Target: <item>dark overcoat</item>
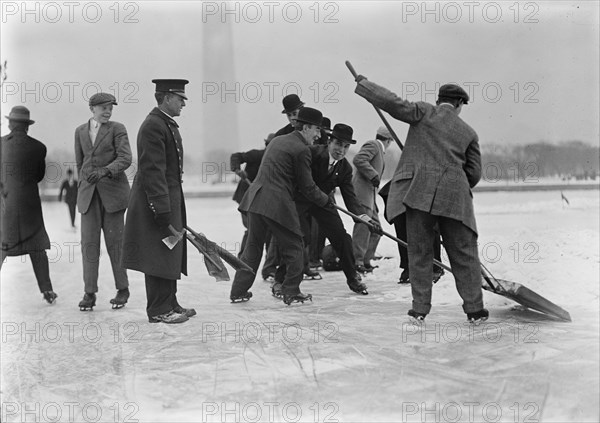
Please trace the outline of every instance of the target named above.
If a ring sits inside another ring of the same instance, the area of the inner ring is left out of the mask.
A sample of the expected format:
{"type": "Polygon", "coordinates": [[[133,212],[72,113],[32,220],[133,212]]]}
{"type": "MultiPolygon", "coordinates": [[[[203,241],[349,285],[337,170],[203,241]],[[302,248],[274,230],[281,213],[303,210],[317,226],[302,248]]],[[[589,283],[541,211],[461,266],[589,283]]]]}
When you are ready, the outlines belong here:
{"type": "Polygon", "coordinates": [[[118,122],[110,121],[100,126],[95,142],[93,144],[89,134],[89,121],[77,128],[75,132],[75,141],[74,145],[77,168],[79,176],[79,181],[77,201],[79,212],[83,214],[87,212],[95,191],[97,192],[106,211],[112,213],[123,210],[127,207],[130,193],[130,185],[125,171],[129,168],[132,162],[132,155],[127,133],[125,126],[118,122]],[[109,177],[102,178],[95,184],[87,183],[87,178],[91,172],[103,168],[109,169],[109,177]]]}
{"type": "Polygon", "coordinates": [[[232,198],[235,201],[239,204],[241,201],[250,184],[255,178],[258,172],[265,150],[266,149],[254,149],[247,152],[237,152],[232,154],[230,160],[230,166],[232,171],[236,171],[241,169],[241,164],[245,163],[246,165],[244,170],[247,175],[248,181],[241,178],[232,198]]]}
{"type": "Polygon", "coordinates": [[[385,88],[367,80],[361,80],[355,91],[374,105],[389,113],[393,117],[410,125],[406,140],[406,144],[391,182],[386,215],[388,222],[405,212],[407,207],[423,211],[438,216],[442,216],[458,220],[477,234],[471,188],[477,184],[481,177],[481,157],[478,137],[475,131],[458,116],[453,106],[447,104],[435,105],[423,102],[414,103],[404,100],[385,88]]]}
{"type": "Polygon", "coordinates": [[[6,196],[3,200],[1,215],[1,223],[2,251],[9,256],[15,256],[48,249],[51,247],[44,223],[38,184],[45,176],[45,160],[47,149],[43,143],[27,135],[25,131],[15,130],[1,138],[1,179],[6,196]]]}
{"type": "Polygon", "coordinates": [[[182,188],[183,160],[183,146],[177,123],[158,108],[154,108],[142,124],[137,137],[138,167],[132,186],[126,218],[123,245],[122,265],[126,268],[139,271],[146,274],[172,280],[181,278],[181,273],[187,275],[186,240],[182,240],[171,250],[161,241],[171,234],[167,228],[160,228],[154,219],[156,214],[171,212],[171,223],[177,231],[181,231],[186,224],[186,211],[182,188]]]}
{"type": "MultiPolygon", "coordinates": [[[[329,173],[329,154],[327,145],[311,145],[309,148],[311,152],[311,170],[312,176],[318,188],[328,195],[332,193],[336,187],[339,187],[346,206],[350,212],[359,215],[363,214],[364,210],[359,201],[356,194],[352,183],[353,173],[352,167],[348,161],[344,158],[336,163],[332,171],[329,173]]],[[[314,203],[308,201],[304,195],[297,193],[296,201],[300,213],[311,207],[314,203]]]]}
{"type": "Polygon", "coordinates": [[[239,207],[240,212],[251,212],[265,216],[284,226],[301,237],[303,236],[294,198],[297,191],[303,194],[308,200],[320,206],[326,205],[329,197],[317,187],[311,175],[311,155],[307,143],[297,130],[292,133],[274,138],[267,147],[256,178],[246,193],[239,207]]]}

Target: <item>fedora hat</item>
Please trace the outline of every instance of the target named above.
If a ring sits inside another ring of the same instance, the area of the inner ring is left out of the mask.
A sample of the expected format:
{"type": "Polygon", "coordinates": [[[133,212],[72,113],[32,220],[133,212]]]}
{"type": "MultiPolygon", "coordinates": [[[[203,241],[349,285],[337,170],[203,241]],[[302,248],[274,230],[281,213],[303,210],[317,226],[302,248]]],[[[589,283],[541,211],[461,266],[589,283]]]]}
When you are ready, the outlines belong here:
{"type": "Polygon", "coordinates": [[[30,111],[24,106],[14,106],[11,110],[8,116],[4,116],[10,121],[21,122],[25,122],[31,125],[35,123],[35,121],[30,119],[30,111]]]}
{"type": "Polygon", "coordinates": [[[286,96],[285,96],[282,101],[282,102],[284,109],[281,113],[290,113],[302,107],[304,104],[300,99],[297,94],[291,94],[286,96]]]}
{"type": "Polygon", "coordinates": [[[334,126],[332,133],[331,131],[330,139],[336,139],[340,141],[345,142],[356,145],[357,141],[352,139],[353,133],[353,128],[348,125],[341,123],[339,123],[334,126]]]}
{"type": "Polygon", "coordinates": [[[320,127],[322,123],[323,117],[322,113],[318,110],[313,108],[307,107],[301,108],[296,121],[312,125],[315,125],[320,127]]]}

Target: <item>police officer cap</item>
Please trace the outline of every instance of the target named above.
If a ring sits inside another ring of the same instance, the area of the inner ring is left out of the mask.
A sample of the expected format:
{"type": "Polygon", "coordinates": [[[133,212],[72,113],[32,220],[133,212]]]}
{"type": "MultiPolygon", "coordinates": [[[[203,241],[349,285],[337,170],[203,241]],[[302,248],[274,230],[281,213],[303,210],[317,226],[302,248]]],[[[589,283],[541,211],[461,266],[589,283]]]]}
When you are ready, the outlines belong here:
{"type": "Polygon", "coordinates": [[[300,109],[297,119],[298,122],[300,122],[312,125],[321,126],[323,117],[322,113],[318,110],[313,108],[308,107],[304,107],[300,109]]]}
{"type": "Polygon", "coordinates": [[[464,104],[468,104],[469,97],[465,90],[459,86],[454,84],[445,84],[440,87],[438,96],[447,98],[456,99],[462,99],[464,104]]]}
{"type": "Polygon", "coordinates": [[[187,98],[185,95],[185,85],[189,83],[189,80],[179,79],[153,79],[152,82],[156,84],[156,92],[163,92],[174,93],[178,95],[187,100],[187,98]]]}
{"type": "Polygon", "coordinates": [[[109,103],[115,105],[117,105],[116,98],[112,95],[108,93],[106,93],[100,92],[95,94],[90,97],[89,102],[89,106],[94,106],[102,104],[109,103]]]}

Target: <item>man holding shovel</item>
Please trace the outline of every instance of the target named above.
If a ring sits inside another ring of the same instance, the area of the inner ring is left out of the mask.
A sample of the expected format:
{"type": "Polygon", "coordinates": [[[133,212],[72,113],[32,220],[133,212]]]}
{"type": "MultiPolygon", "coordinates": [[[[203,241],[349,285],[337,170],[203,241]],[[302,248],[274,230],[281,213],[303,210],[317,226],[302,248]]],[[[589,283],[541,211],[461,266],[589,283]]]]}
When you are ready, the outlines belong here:
{"type": "Polygon", "coordinates": [[[458,291],[463,300],[463,309],[470,322],[487,320],[489,313],[483,306],[481,267],[477,251],[477,232],[471,190],[481,178],[481,159],[478,137],[475,131],[459,117],[463,105],[468,104],[469,96],[461,87],[449,83],[440,87],[436,105],[423,102],[414,103],[404,100],[385,88],[369,81],[359,74],[356,78],[357,86],[355,92],[377,107],[387,112],[393,117],[410,125],[405,147],[391,183],[386,217],[390,221],[406,211],[407,225],[409,267],[413,300],[408,316],[421,322],[431,310],[431,304],[433,271],[432,267],[434,228],[437,221],[447,251],[458,291]]]}

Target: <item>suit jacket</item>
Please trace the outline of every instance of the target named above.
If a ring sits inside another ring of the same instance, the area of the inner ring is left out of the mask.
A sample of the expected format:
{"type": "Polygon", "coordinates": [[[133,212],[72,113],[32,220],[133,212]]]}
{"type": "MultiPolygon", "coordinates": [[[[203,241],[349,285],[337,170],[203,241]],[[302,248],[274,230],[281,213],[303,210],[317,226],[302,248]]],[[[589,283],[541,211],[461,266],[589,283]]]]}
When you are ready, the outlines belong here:
{"type": "Polygon", "coordinates": [[[124,267],[151,275],[173,280],[180,279],[182,273],[187,274],[186,241],[180,242],[171,250],[162,242],[163,238],[172,235],[168,229],[159,227],[154,219],[157,214],[171,212],[171,223],[176,230],[181,231],[186,223],[186,213],[182,185],[183,163],[183,146],[177,123],[158,108],[154,108],[141,125],[137,138],[138,168],[133,183],[127,214],[124,235],[122,261],[124,267]]]}
{"type": "Polygon", "coordinates": [[[410,124],[405,147],[392,180],[387,207],[387,220],[390,221],[405,211],[407,206],[436,215],[447,217],[462,221],[465,225],[477,233],[471,190],[481,178],[481,158],[478,137],[475,131],[459,117],[453,107],[449,105],[436,106],[423,102],[412,103],[400,98],[390,91],[367,80],[363,80],[357,85],[356,92],[374,105],[386,111],[393,117],[410,124]]]}
{"type": "Polygon", "coordinates": [[[275,221],[302,237],[301,227],[294,199],[296,191],[302,193],[308,200],[320,206],[326,205],[329,197],[316,186],[311,174],[311,154],[306,141],[297,130],[292,133],[274,138],[269,144],[265,151],[257,176],[245,195],[239,207],[239,211],[257,213],[275,221]]]}
{"type": "MultiPolygon", "coordinates": [[[[336,163],[332,172],[329,172],[329,154],[327,145],[312,145],[309,147],[311,154],[311,169],[312,177],[319,189],[328,195],[331,195],[336,187],[339,187],[346,206],[352,213],[360,215],[365,212],[357,197],[352,182],[352,176],[353,172],[350,163],[344,158],[336,163]]],[[[313,204],[301,193],[297,193],[296,198],[298,208],[301,213],[306,210],[313,204]]]]}
{"type": "Polygon", "coordinates": [[[109,213],[116,212],[127,208],[130,190],[129,182],[125,173],[132,161],[132,155],[126,129],[121,123],[111,121],[101,125],[94,144],[89,135],[89,121],[77,128],[75,132],[75,153],[77,168],[79,176],[78,197],[77,201],[79,212],[83,214],[87,212],[94,193],[97,190],[103,205],[109,213]],[[104,167],[110,171],[108,177],[102,178],[95,184],[87,183],[87,177],[91,172],[104,167]]]}
{"type": "MultiPolygon", "coordinates": [[[[249,182],[252,182],[255,178],[258,172],[265,150],[265,149],[258,150],[258,148],[247,152],[239,152],[231,154],[230,165],[232,172],[241,169],[241,163],[246,163],[245,171],[247,175],[249,182]]],[[[233,200],[239,204],[248,188],[249,184],[247,180],[240,179],[239,183],[233,196],[233,200]]]]}
{"type": "Polygon", "coordinates": [[[6,196],[2,200],[1,221],[1,235],[2,249],[8,256],[25,254],[29,252],[45,250],[50,248],[50,243],[44,224],[38,184],[45,176],[45,159],[47,150],[44,144],[28,135],[25,131],[15,130],[1,138],[1,180],[6,196]]]}
{"type": "Polygon", "coordinates": [[[377,140],[373,140],[365,142],[353,159],[353,163],[356,168],[352,181],[356,193],[362,205],[370,209],[374,210],[377,189],[372,184],[371,179],[377,176],[381,177],[384,169],[384,150],[381,143],[377,140]]]}

